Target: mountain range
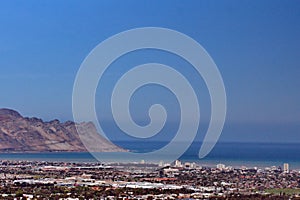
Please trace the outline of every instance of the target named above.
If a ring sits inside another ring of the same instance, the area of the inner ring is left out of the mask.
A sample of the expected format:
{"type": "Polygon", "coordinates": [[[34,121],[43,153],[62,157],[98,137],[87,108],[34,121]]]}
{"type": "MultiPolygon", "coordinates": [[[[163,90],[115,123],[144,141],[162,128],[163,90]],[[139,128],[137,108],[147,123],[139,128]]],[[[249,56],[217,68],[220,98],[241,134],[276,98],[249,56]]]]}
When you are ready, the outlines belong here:
{"type": "Polygon", "coordinates": [[[34,117],[23,117],[21,114],[14,110],[3,108],[0,111],[0,152],[77,152],[83,152],[88,150],[96,152],[120,152],[125,150],[113,144],[98,133],[93,123],[89,122],[85,122],[77,124],[71,121],[63,122],[63,123],[58,120],[54,120],[46,122],[41,119],[34,117]],[[79,137],[76,126],[85,130],[79,137]]]}

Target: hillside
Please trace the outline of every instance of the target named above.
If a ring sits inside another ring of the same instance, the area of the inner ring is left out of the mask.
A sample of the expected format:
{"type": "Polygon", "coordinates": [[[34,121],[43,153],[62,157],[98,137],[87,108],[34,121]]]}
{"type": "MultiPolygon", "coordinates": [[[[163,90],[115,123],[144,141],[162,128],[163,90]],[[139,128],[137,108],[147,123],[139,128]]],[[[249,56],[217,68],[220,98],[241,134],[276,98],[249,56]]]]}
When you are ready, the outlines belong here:
{"type": "Polygon", "coordinates": [[[85,145],[93,146],[92,150],[96,152],[111,152],[124,151],[124,150],[114,145],[98,134],[93,123],[84,123],[80,124],[80,128],[85,128],[85,134],[79,138],[74,122],[69,121],[62,123],[58,120],[54,120],[47,122],[34,117],[30,118],[21,116],[18,112],[13,110],[3,108],[5,109],[0,109],[0,152],[37,152],[78,151],[87,151],[81,140],[83,138],[85,145]]]}

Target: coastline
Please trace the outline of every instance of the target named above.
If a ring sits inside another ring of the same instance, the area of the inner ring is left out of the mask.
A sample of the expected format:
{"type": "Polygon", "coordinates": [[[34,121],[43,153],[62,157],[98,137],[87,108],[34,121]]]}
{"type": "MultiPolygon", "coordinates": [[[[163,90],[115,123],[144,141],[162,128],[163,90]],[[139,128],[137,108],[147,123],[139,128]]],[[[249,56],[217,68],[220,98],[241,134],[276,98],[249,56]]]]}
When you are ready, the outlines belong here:
{"type": "MultiPolygon", "coordinates": [[[[0,153],[0,160],[28,161],[38,161],[65,162],[84,163],[89,162],[94,163],[98,162],[105,163],[141,163],[141,160],[137,160],[125,158],[122,156],[122,152],[104,152],[98,153],[101,158],[100,160],[95,159],[92,154],[88,152],[42,152],[24,153],[15,152],[11,153],[0,153]]],[[[278,167],[282,167],[284,163],[289,163],[292,170],[300,170],[300,161],[282,160],[263,160],[231,159],[223,158],[207,157],[201,160],[194,156],[182,156],[179,160],[183,162],[195,163],[200,166],[205,167],[216,167],[216,165],[221,164],[235,168],[255,168],[253,167],[262,168],[271,167],[273,166],[278,167]]],[[[151,164],[158,164],[161,162],[165,164],[170,164],[170,161],[165,161],[162,157],[155,160],[143,161],[144,163],[151,164]]]]}

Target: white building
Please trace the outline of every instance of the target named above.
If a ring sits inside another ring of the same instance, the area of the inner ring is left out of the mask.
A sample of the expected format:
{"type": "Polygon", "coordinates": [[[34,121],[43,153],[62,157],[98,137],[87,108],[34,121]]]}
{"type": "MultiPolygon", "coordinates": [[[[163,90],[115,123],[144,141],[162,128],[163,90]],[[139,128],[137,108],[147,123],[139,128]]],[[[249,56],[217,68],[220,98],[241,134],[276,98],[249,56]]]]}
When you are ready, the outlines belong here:
{"type": "Polygon", "coordinates": [[[164,165],[163,161],[160,161],[158,165],[160,166],[158,167],[163,167],[164,165]]]}
{"type": "Polygon", "coordinates": [[[181,161],[177,160],[176,159],[174,166],[175,167],[182,167],[182,165],[181,161]]]}
{"type": "Polygon", "coordinates": [[[193,169],[195,169],[197,166],[195,162],[194,162],[190,164],[190,168],[193,169]]]}
{"type": "Polygon", "coordinates": [[[284,171],[285,173],[289,173],[289,164],[288,163],[284,163],[284,171]]]}
{"type": "Polygon", "coordinates": [[[190,162],[185,162],[184,167],[186,168],[190,168],[191,164],[190,162]]]}
{"type": "Polygon", "coordinates": [[[217,169],[221,170],[225,169],[225,165],[223,164],[217,164],[217,169]]]}

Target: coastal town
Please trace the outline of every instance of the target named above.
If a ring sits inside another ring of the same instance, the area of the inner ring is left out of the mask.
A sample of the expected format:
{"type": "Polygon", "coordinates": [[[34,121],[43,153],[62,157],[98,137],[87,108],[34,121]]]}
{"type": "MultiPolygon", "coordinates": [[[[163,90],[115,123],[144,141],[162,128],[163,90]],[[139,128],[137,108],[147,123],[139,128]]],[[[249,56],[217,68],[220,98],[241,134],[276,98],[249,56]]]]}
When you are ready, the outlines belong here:
{"type": "Polygon", "coordinates": [[[284,163],[283,166],[273,166],[264,168],[254,167],[249,168],[245,167],[232,167],[219,164],[214,167],[205,167],[195,163],[176,161],[170,164],[161,162],[156,164],[148,163],[144,161],[137,163],[99,163],[95,162],[87,163],[75,163],[40,161],[15,161],[1,160],[0,165],[0,199],[93,199],[300,199],[300,172],[295,170],[289,170],[289,163],[284,163]]]}

